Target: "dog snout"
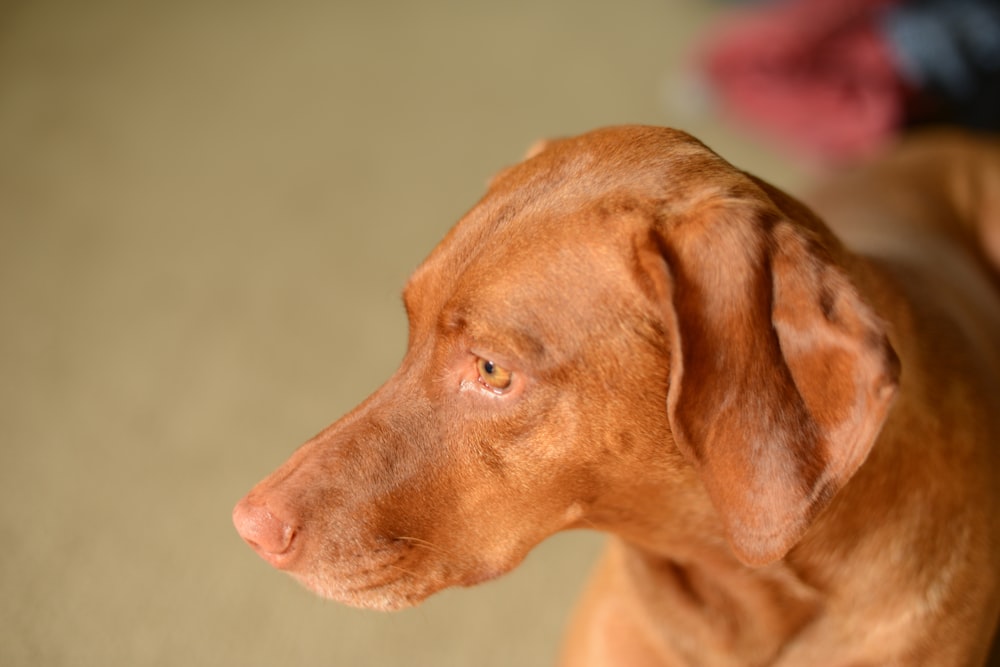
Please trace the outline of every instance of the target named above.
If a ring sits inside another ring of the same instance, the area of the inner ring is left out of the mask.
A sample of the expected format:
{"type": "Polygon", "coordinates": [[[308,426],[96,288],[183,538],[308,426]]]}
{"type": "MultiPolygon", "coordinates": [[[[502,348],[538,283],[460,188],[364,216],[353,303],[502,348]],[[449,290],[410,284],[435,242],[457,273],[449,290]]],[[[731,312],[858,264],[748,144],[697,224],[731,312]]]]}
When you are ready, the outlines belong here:
{"type": "Polygon", "coordinates": [[[233,509],[233,522],[239,535],[266,561],[276,568],[285,569],[292,559],[297,533],[294,526],[267,504],[256,504],[244,497],[233,509]]]}

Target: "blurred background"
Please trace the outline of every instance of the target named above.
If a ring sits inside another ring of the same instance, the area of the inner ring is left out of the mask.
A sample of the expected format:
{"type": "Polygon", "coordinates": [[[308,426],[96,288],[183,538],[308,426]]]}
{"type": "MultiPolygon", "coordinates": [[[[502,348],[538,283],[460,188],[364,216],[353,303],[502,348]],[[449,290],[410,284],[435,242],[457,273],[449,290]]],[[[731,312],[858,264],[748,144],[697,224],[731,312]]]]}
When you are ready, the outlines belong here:
{"type": "Polygon", "coordinates": [[[600,536],[581,533],[554,536],[511,575],[481,587],[443,592],[415,610],[386,614],[353,610],[315,598],[252,554],[230,525],[231,506],[298,445],[366,396],[388,376],[402,356],[407,329],[398,294],[408,274],[481,193],[491,173],[517,160],[533,140],[631,121],[687,128],[737,164],[795,191],[804,178],[799,166],[715,119],[687,74],[690,46],[720,6],[693,0],[512,0],[501,4],[452,0],[362,2],[175,0],[171,2],[8,0],[0,6],[0,663],[4,665],[287,665],[524,666],[552,664],[567,613],[600,545],[600,536]]]}

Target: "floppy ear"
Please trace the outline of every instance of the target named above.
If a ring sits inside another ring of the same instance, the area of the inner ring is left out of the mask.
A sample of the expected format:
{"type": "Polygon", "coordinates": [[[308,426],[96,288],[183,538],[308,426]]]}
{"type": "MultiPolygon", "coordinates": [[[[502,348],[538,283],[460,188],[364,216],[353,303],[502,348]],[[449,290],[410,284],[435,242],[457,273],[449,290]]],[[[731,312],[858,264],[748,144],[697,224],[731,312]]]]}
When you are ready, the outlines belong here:
{"type": "MultiPolygon", "coordinates": [[[[745,564],[762,565],[782,558],[865,460],[883,424],[898,383],[899,363],[880,322],[836,262],[831,246],[837,243],[813,217],[806,226],[790,219],[755,185],[753,196],[704,203],[661,228],[658,241],[670,272],[672,311],[666,315],[674,334],[667,410],[675,441],[699,470],[710,497],[721,516],[732,548],[745,564]]],[[[811,216],[801,206],[791,214],[811,216]]]]}

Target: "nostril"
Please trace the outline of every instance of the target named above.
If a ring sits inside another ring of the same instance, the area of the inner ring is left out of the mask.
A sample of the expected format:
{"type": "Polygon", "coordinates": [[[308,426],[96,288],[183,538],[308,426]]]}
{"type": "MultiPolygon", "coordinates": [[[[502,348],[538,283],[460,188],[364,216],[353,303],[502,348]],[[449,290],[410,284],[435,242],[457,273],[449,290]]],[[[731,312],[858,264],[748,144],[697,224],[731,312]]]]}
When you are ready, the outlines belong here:
{"type": "Polygon", "coordinates": [[[251,546],[263,556],[279,556],[289,551],[295,536],[295,530],[291,525],[278,517],[265,505],[257,505],[249,503],[245,497],[235,507],[233,513],[233,522],[239,535],[251,546]]]}

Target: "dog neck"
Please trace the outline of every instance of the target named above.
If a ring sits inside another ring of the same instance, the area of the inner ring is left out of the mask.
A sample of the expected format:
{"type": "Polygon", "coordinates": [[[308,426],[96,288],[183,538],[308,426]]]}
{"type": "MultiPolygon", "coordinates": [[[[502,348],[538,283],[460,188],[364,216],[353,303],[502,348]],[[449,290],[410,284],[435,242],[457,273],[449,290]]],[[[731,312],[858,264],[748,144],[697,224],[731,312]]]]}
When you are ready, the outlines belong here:
{"type": "Polygon", "coordinates": [[[768,664],[777,658],[783,648],[820,613],[822,602],[821,593],[803,582],[786,563],[777,563],[761,568],[750,568],[737,561],[726,548],[708,549],[681,557],[667,556],[618,541],[618,547],[636,595],[649,618],[660,619],[649,627],[662,635],[649,638],[663,647],[664,653],[677,655],[696,664],[729,664],[733,656],[739,656],[740,664],[768,664]]]}

